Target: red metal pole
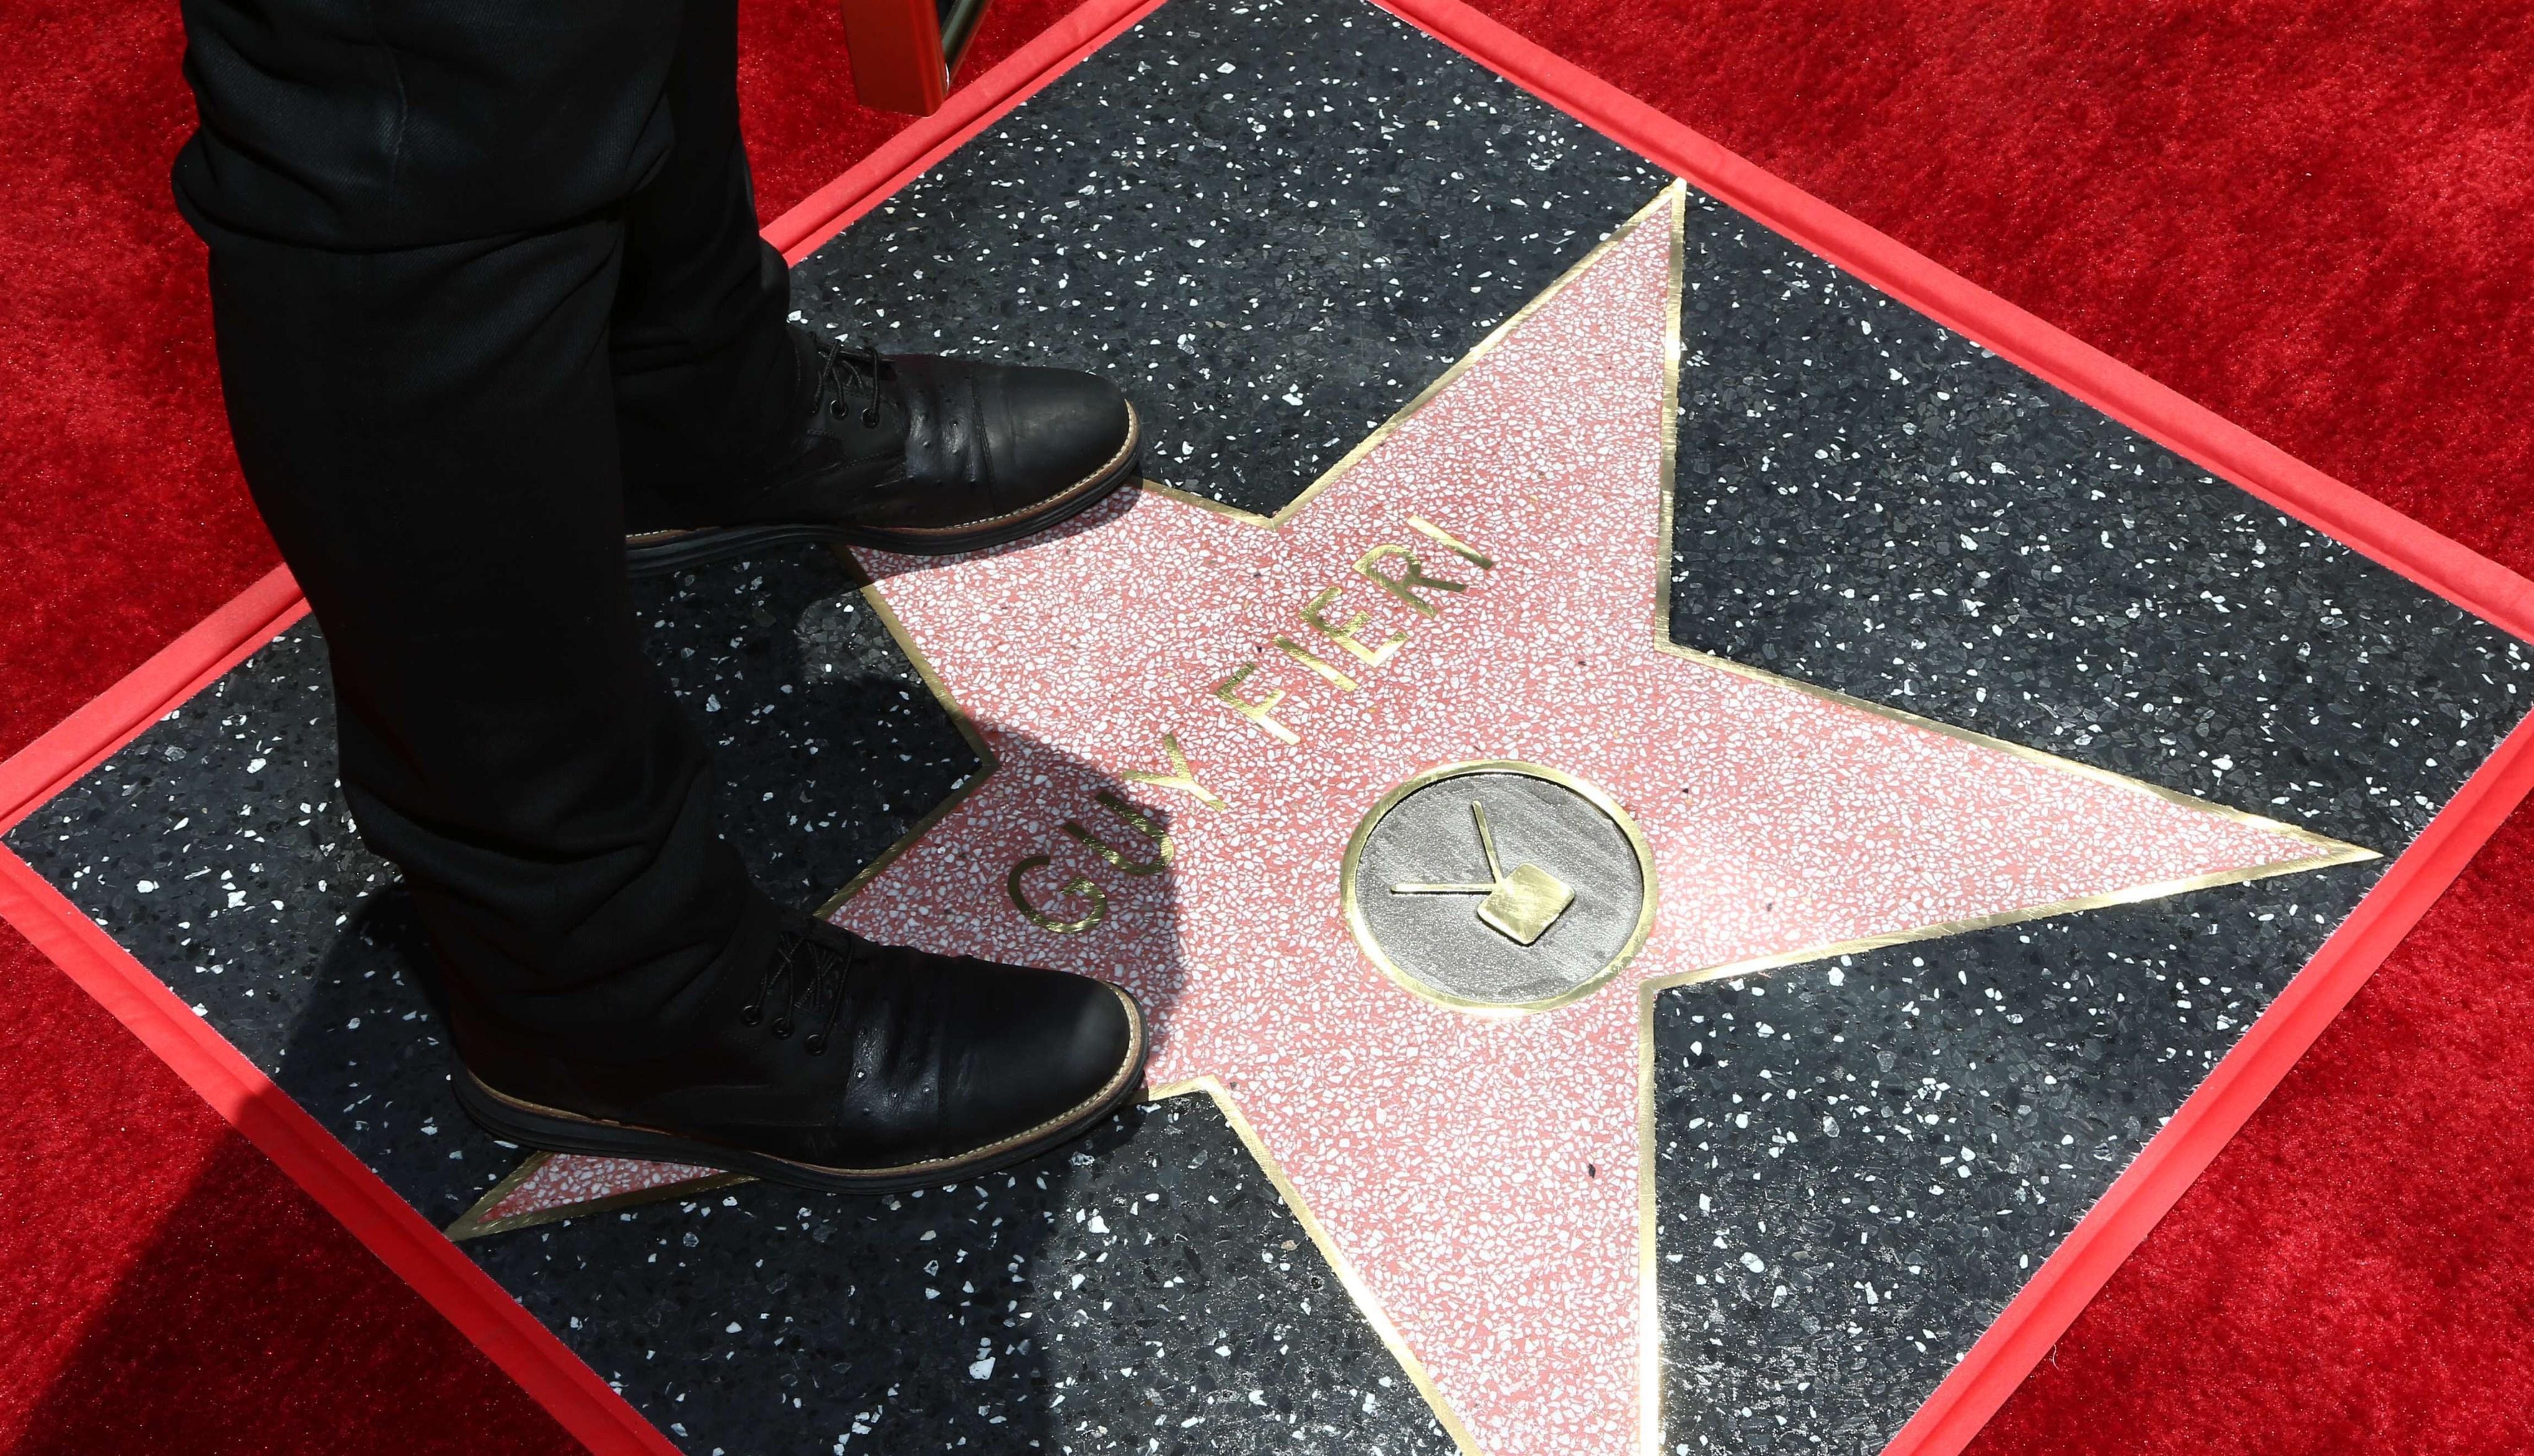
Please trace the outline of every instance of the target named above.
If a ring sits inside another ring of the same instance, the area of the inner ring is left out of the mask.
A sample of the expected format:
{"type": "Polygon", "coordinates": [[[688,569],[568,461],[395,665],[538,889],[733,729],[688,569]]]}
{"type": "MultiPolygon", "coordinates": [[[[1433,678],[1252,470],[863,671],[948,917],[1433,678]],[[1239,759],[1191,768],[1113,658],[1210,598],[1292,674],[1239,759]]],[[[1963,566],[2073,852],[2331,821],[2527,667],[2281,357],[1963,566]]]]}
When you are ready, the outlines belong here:
{"type": "Polygon", "coordinates": [[[939,109],[948,92],[948,69],[943,52],[940,15],[932,0],[841,0],[854,89],[861,102],[874,108],[927,116],[939,109]]]}

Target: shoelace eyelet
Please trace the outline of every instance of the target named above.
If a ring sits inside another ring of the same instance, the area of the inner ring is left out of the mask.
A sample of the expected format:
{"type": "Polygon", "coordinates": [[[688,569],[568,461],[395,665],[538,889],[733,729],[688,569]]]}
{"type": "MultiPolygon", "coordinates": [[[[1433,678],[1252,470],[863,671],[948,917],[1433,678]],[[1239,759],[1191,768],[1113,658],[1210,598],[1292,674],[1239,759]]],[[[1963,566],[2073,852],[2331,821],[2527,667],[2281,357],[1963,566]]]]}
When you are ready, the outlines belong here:
{"type": "Polygon", "coordinates": [[[797,1026],[808,1032],[804,1043],[813,1056],[822,1054],[831,1038],[829,1032],[853,993],[844,981],[854,967],[854,942],[847,942],[841,955],[821,950],[804,938],[794,937],[779,944],[773,958],[763,972],[755,996],[739,1009],[739,1021],[752,1028],[763,1023],[774,1039],[789,1040],[797,1026]],[[796,1020],[796,1014],[806,1012],[806,1020],[796,1020]]]}
{"type": "Polygon", "coordinates": [[[887,362],[875,345],[867,344],[850,349],[837,342],[821,348],[820,389],[828,394],[827,413],[838,420],[845,417],[844,394],[858,384],[867,387],[868,394],[860,418],[865,428],[877,428],[881,422],[882,389],[880,375],[887,362]]]}

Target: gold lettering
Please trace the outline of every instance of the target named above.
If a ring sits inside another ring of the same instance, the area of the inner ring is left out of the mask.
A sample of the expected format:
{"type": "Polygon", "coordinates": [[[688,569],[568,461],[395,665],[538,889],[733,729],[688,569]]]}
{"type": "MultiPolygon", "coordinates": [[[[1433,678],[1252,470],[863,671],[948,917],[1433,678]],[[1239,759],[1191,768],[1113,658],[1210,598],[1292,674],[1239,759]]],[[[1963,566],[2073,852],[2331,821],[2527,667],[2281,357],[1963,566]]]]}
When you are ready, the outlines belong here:
{"type": "Polygon", "coordinates": [[[1227,802],[1214,794],[1194,778],[1188,759],[1175,734],[1166,733],[1161,741],[1170,767],[1167,772],[1125,770],[1122,776],[1134,782],[1187,793],[1209,809],[1219,811],[1228,808],[1227,802]]]}
{"type": "Polygon", "coordinates": [[[1288,695],[1284,689],[1270,689],[1263,699],[1251,700],[1238,696],[1238,687],[1256,670],[1257,664],[1253,662],[1242,666],[1214,686],[1211,691],[1213,697],[1283,743],[1297,746],[1300,736],[1271,715],[1274,709],[1288,695]]]}
{"type": "Polygon", "coordinates": [[[1094,795],[1097,801],[1153,843],[1155,856],[1149,861],[1130,860],[1076,821],[1068,820],[1061,825],[1064,832],[1091,850],[1111,866],[1130,876],[1145,876],[1159,873],[1173,862],[1176,851],[1173,838],[1150,819],[1114,794],[1102,789],[1094,795]]]}
{"type": "Polygon", "coordinates": [[[1484,570],[1492,571],[1495,562],[1421,516],[1411,516],[1407,520],[1411,527],[1434,540],[1455,554],[1484,570]]]}
{"type": "Polygon", "coordinates": [[[1430,576],[1425,574],[1419,561],[1405,545],[1386,544],[1366,553],[1355,566],[1358,574],[1386,590],[1422,616],[1435,617],[1438,608],[1416,593],[1420,586],[1453,593],[1467,590],[1467,584],[1430,576]],[[1396,576],[1376,570],[1376,564],[1391,557],[1400,558],[1404,566],[1396,576]]]}
{"type": "Polygon", "coordinates": [[[1085,877],[1075,876],[1058,888],[1057,894],[1076,896],[1085,902],[1088,909],[1077,919],[1061,920],[1032,904],[1024,890],[1023,880],[1028,873],[1053,863],[1049,855],[1036,855],[1024,859],[1013,867],[1007,879],[1007,888],[1012,904],[1032,923],[1054,934],[1072,934],[1088,931],[1104,921],[1108,908],[1108,898],[1098,885],[1085,877]]]}
{"type": "Polygon", "coordinates": [[[1302,619],[1314,632],[1331,640],[1369,667],[1378,667],[1387,662],[1408,639],[1405,632],[1396,632],[1376,642],[1366,643],[1359,636],[1370,621],[1368,614],[1358,612],[1343,626],[1333,625],[1326,617],[1327,610],[1337,600],[1339,588],[1330,586],[1301,607],[1302,619]]]}
{"type": "Polygon", "coordinates": [[[1287,637],[1280,636],[1274,638],[1274,644],[1293,659],[1343,691],[1352,693],[1358,690],[1358,683],[1332,665],[1307,650],[1287,637]]]}

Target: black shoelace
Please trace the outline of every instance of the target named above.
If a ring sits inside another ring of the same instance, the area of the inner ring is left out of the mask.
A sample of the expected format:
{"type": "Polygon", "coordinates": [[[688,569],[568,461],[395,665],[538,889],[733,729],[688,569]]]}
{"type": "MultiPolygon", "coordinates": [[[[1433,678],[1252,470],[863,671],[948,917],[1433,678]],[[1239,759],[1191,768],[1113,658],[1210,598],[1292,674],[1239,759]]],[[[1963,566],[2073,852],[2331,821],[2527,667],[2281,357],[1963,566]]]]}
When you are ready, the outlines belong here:
{"type": "Polygon", "coordinates": [[[868,393],[860,420],[868,429],[879,425],[882,400],[881,370],[884,359],[875,345],[867,343],[849,346],[838,340],[821,345],[821,392],[827,395],[829,414],[842,419],[847,394],[857,386],[866,388],[868,393]]]}
{"type": "Polygon", "coordinates": [[[846,1000],[846,982],[855,965],[854,942],[841,954],[795,936],[782,939],[751,1001],[739,1010],[742,1024],[753,1027],[765,1022],[769,1008],[774,1012],[766,1030],[777,1039],[787,1039],[804,1024],[816,1025],[804,1040],[804,1050],[814,1057],[824,1054],[846,1000]]]}

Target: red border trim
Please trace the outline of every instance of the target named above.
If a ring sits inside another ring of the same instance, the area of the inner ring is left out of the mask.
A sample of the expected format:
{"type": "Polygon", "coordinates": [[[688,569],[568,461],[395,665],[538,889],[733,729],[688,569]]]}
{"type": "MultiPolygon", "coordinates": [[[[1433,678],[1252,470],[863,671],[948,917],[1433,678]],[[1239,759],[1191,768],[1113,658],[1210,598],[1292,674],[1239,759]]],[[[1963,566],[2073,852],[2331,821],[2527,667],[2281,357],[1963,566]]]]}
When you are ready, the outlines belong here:
{"type": "MultiPolygon", "coordinates": [[[[1456,0],[1372,0],[1451,46],[1662,165],[1791,241],[2405,577],[2520,637],[2534,638],[2534,583],[2319,471],[2188,398],[1772,174],[1456,0]]],[[[1963,1449],[2534,785],[2534,720],[2512,731],[2054,1251],[1885,1448],[1884,1456],[1954,1456],[1963,1449]]]]}
{"type": "MultiPolygon", "coordinates": [[[[0,849],[0,917],[15,926],[249,1140],[599,1456],[681,1456],[676,1446],[299,1106],[190,1009],[165,985],[16,855],[0,849]]],[[[286,569],[278,567],[0,765],[0,832],[13,826],[306,614],[309,606],[286,569]]],[[[953,96],[942,110],[909,126],[859,164],[763,230],[793,263],[1154,8],[1162,0],[1092,0],[953,96]]]]}
{"type": "Polygon", "coordinates": [[[2534,718],[2519,723],[2377,884],[2052,1253],[1885,1448],[1884,1456],[1953,1456],[1965,1448],[2142,1243],[2534,787],[2534,718]]]}
{"type": "Polygon", "coordinates": [[[287,569],[277,568],[0,765],[0,832],[5,832],[51,797],[70,786],[158,719],[303,616],[308,608],[287,569]]]}
{"type": "Polygon", "coordinates": [[[681,1456],[680,1452],[588,1366],[447,1240],[162,983],[16,855],[0,850],[0,913],[137,1036],[239,1131],[453,1324],[594,1453],[681,1456]]]}
{"type": "MultiPolygon", "coordinates": [[[[2522,637],[2534,638],[2534,582],[2415,522],[1751,163],[1685,126],[1454,0],[1374,1],[1826,260],[2442,597],[2522,637]]],[[[2513,731],[2023,1288],[1887,1448],[1887,1456],[1950,1456],[1961,1450],[2534,785],[2534,726],[2513,731]]],[[[675,1456],[675,1449],[604,1382],[131,956],[17,857],[0,850],[0,911],[594,1451],[675,1456]]],[[[0,767],[0,830],[16,822],[301,616],[306,604],[278,569],[0,767]]],[[[801,258],[1156,7],[1161,0],[1091,0],[763,230],[790,262],[801,258]]]]}
{"type": "Polygon", "coordinates": [[[1725,149],[1698,132],[1455,0],[1371,0],[1489,69],[1495,71],[1818,256],[2373,560],[2518,637],[2534,640],[2534,582],[2291,456],[2273,445],[1725,149]]]}

